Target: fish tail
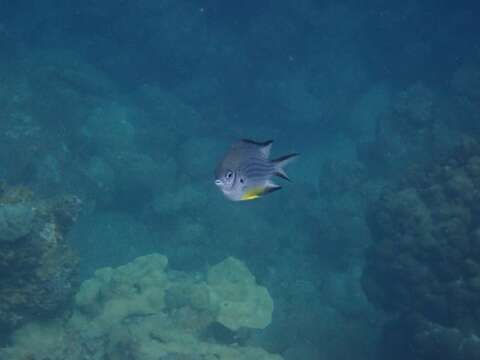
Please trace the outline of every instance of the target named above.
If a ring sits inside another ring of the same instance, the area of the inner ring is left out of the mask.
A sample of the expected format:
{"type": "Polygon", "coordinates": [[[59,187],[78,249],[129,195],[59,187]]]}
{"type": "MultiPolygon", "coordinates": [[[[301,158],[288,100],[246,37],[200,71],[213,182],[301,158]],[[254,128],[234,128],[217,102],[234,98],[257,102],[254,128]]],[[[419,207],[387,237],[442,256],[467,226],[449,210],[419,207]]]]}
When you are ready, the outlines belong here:
{"type": "Polygon", "coordinates": [[[293,154],[286,155],[273,160],[272,161],[272,162],[275,166],[275,175],[290,181],[290,179],[283,168],[300,155],[299,153],[291,153],[293,154]]]}

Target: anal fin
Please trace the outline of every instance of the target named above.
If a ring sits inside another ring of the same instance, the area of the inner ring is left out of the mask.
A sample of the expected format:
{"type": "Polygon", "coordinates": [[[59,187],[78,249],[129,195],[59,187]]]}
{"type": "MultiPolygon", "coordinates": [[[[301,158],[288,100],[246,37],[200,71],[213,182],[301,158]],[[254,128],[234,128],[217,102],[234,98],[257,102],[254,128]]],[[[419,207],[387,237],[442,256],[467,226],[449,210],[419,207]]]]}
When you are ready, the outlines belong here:
{"type": "Polygon", "coordinates": [[[242,200],[251,200],[256,199],[264,195],[281,189],[282,187],[271,182],[268,182],[265,187],[258,187],[247,190],[243,195],[241,199],[242,200]]]}
{"type": "Polygon", "coordinates": [[[264,190],[264,194],[269,193],[271,193],[278,190],[282,189],[282,186],[272,183],[274,182],[269,181],[266,186],[264,190]]]}

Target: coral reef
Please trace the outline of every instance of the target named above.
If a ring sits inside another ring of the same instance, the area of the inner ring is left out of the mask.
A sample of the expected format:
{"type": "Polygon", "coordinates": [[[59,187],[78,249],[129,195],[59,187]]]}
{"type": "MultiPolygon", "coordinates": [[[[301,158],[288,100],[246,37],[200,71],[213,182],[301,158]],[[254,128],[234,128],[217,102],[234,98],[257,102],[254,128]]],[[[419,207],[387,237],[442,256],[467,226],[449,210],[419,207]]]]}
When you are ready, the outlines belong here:
{"type": "Polygon", "coordinates": [[[85,144],[79,142],[77,137],[90,109],[94,107],[98,96],[112,95],[115,91],[103,74],[68,51],[38,51],[34,57],[27,57],[21,61],[14,61],[9,66],[0,66],[0,73],[3,79],[0,89],[1,98],[0,102],[4,112],[0,126],[0,161],[1,165],[0,176],[12,183],[25,183],[43,191],[54,188],[70,193],[66,188],[65,179],[68,178],[67,171],[74,171],[70,166],[73,158],[83,155],[85,144]]]}
{"type": "Polygon", "coordinates": [[[434,360],[438,359],[453,360],[474,360],[480,358],[480,339],[476,334],[463,332],[457,328],[447,327],[427,320],[423,317],[418,315],[411,315],[394,320],[387,324],[384,341],[380,350],[380,358],[397,359],[403,359],[408,358],[417,360],[434,360]],[[406,349],[408,353],[399,351],[398,349],[406,349]]]}
{"type": "Polygon", "coordinates": [[[480,54],[479,54],[473,63],[464,65],[457,69],[452,78],[453,98],[452,106],[454,106],[454,111],[450,111],[452,114],[447,120],[452,128],[459,128],[465,131],[480,131],[480,54]]]}
{"type": "Polygon", "coordinates": [[[72,316],[64,322],[59,319],[28,324],[14,334],[11,346],[0,350],[1,359],[31,358],[36,360],[97,359],[103,358],[114,359],[151,360],[158,359],[281,360],[280,356],[270,354],[259,348],[247,345],[245,338],[241,336],[239,330],[244,328],[263,329],[270,323],[273,310],[273,302],[265,288],[257,285],[255,279],[243,263],[231,257],[209,269],[206,276],[167,270],[167,258],[159,253],[136,258],[133,262],[116,268],[104,268],[97,270],[94,278],[84,281],[75,297],[75,304],[72,316]]]}
{"type": "Polygon", "coordinates": [[[429,163],[443,145],[448,145],[439,141],[443,130],[443,124],[440,120],[438,115],[441,103],[438,95],[432,90],[421,82],[416,82],[393,94],[391,102],[383,104],[382,112],[377,114],[374,124],[370,124],[370,138],[360,139],[357,148],[358,157],[368,168],[372,174],[381,173],[385,177],[396,179],[400,176],[406,166],[414,159],[418,163],[429,163]]]}
{"type": "Polygon", "coordinates": [[[406,129],[421,131],[423,127],[428,127],[432,120],[434,108],[435,96],[432,90],[428,88],[422,83],[415,83],[399,93],[393,105],[394,112],[401,120],[397,125],[404,127],[406,129]]]}
{"type": "Polygon", "coordinates": [[[20,238],[25,236],[31,232],[33,224],[34,212],[30,206],[21,203],[19,204],[4,204],[0,209],[0,241],[8,241],[13,242],[20,238]]]}
{"type": "MultiPolygon", "coordinates": [[[[400,174],[411,160],[430,162],[438,151],[457,139],[453,130],[479,130],[479,62],[471,58],[479,29],[462,27],[465,17],[478,24],[469,6],[455,3],[453,11],[446,11],[447,5],[431,7],[434,2],[373,2],[300,0],[296,2],[257,2],[147,0],[140,2],[83,2],[74,7],[68,2],[7,2],[0,25],[0,103],[3,109],[0,124],[0,178],[47,192],[73,191],[85,201],[87,212],[69,238],[81,255],[81,274],[89,278],[96,268],[126,263],[140,255],[161,251],[176,269],[191,272],[231,255],[245,259],[276,299],[275,325],[259,345],[290,359],[371,359],[377,328],[375,315],[358,287],[358,273],[370,236],[364,220],[365,203],[377,194],[381,185],[400,174]],[[236,136],[277,140],[303,154],[291,175],[296,185],[265,201],[234,206],[223,201],[212,185],[210,176],[217,157],[236,136]],[[449,75],[457,65],[462,67],[453,77],[449,92],[449,75]]],[[[0,209],[1,247],[17,246],[35,230],[36,214],[27,206],[11,204],[0,209]]],[[[404,194],[425,228],[436,222],[420,212],[430,208],[416,187],[404,194]]],[[[134,357],[137,342],[111,341],[110,358],[134,357]]],[[[179,300],[183,286],[172,287],[165,298],[169,309],[183,309],[190,300],[179,300]]],[[[239,332],[225,316],[222,334],[239,332]]],[[[46,288],[61,290],[62,277],[52,278],[46,288]]],[[[51,324],[63,338],[69,333],[51,324]]],[[[118,325],[117,337],[127,338],[118,325]]],[[[97,347],[104,348],[103,336],[97,347]]],[[[88,345],[95,351],[94,339],[88,345]]],[[[166,355],[169,359],[186,356],[166,355]]]]}
{"type": "Polygon", "coordinates": [[[60,197],[45,200],[37,198],[26,188],[4,186],[0,192],[0,328],[4,334],[8,333],[29,321],[50,316],[70,304],[76,289],[78,261],[65,239],[65,235],[76,219],[80,206],[80,201],[75,197],[60,197]]]}
{"type": "MultiPolygon", "coordinates": [[[[480,253],[479,241],[480,205],[480,143],[472,138],[465,138],[461,146],[448,157],[427,169],[413,169],[395,189],[386,190],[369,212],[369,225],[375,242],[369,250],[363,276],[363,286],[370,301],[380,308],[400,314],[401,319],[412,314],[424,319],[415,324],[432,323],[428,326],[434,334],[444,334],[436,340],[424,332],[415,334],[414,352],[423,351],[415,358],[426,359],[434,358],[426,343],[437,341],[442,346],[454,336],[461,338],[480,334],[480,316],[477,305],[480,299],[480,263],[477,258],[480,253]]],[[[463,358],[456,354],[452,359],[463,358]]]]}

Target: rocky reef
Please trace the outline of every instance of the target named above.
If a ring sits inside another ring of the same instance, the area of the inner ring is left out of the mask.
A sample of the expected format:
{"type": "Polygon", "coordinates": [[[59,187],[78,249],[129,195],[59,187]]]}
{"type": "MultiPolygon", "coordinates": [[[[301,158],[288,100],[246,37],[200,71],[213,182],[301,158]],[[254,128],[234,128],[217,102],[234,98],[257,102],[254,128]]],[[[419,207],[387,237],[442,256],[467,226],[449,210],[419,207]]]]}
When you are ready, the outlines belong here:
{"type": "Polygon", "coordinates": [[[384,354],[387,358],[436,359],[478,359],[480,355],[480,313],[477,308],[480,301],[480,192],[480,142],[471,138],[465,138],[460,146],[447,157],[427,169],[412,169],[395,188],[386,190],[369,211],[369,224],[374,241],[369,250],[362,280],[364,289],[370,301],[380,308],[398,315],[397,319],[386,327],[385,337],[389,342],[403,339],[406,354],[384,354]]]}
{"type": "Polygon", "coordinates": [[[5,359],[59,360],[94,359],[130,359],[134,360],[173,359],[192,360],[196,359],[239,360],[281,360],[280,356],[270,354],[260,348],[248,345],[248,329],[263,329],[270,323],[273,310],[273,302],[266,288],[257,285],[254,277],[243,263],[231,257],[212,267],[204,274],[190,274],[167,269],[168,259],[158,253],[137,258],[132,262],[117,268],[104,268],[97,270],[93,278],[84,281],[76,295],[73,313],[70,318],[31,322],[16,332],[9,347],[0,350],[0,358],[5,359]]]}
{"type": "Polygon", "coordinates": [[[26,188],[1,185],[0,190],[0,329],[4,336],[28,321],[49,317],[66,307],[70,303],[77,288],[76,276],[78,265],[78,260],[66,241],[64,236],[74,222],[80,207],[80,200],[74,197],[59,197],[51,199],[40,199],[26,188]]]}

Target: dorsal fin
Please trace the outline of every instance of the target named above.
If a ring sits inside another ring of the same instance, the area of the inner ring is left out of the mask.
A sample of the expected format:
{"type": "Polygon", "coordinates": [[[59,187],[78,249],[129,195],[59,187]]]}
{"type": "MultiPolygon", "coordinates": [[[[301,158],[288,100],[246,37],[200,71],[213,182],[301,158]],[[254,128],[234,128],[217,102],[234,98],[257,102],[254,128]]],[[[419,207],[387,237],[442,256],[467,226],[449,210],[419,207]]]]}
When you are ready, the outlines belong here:
{"type": "Polygon", "coordinates": [[[258,142],[253,140],[247,139],[242,139],[241,141],[245,143],[254,145],[258,146],[265,157],[267,158],[270,156],[270,152],[272,144],[273,144],[273,140],[269,140],[264,142],[258,142]]]}

